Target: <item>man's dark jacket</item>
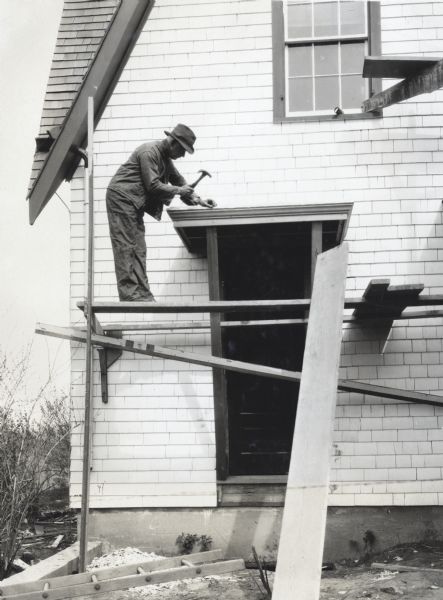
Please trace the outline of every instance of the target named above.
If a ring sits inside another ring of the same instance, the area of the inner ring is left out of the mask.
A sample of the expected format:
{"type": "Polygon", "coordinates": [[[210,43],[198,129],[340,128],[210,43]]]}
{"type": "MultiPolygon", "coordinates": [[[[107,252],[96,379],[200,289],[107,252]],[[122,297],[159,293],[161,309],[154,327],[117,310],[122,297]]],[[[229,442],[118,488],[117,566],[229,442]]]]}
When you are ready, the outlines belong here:
{"type": "Polygon", "coordinates": [[[168,148],[166,140],[145,143],[135,149],[128,159],[118,170],[112,179],[108,187],[124,199],[130,201],[138,209],[143,208],[145,212],[157,220],[161,219],[164,204],[169,205],[172,199],[178,192],[178,188],[186,184],[185,180],[175,167],[167,152],[168,148]]]}

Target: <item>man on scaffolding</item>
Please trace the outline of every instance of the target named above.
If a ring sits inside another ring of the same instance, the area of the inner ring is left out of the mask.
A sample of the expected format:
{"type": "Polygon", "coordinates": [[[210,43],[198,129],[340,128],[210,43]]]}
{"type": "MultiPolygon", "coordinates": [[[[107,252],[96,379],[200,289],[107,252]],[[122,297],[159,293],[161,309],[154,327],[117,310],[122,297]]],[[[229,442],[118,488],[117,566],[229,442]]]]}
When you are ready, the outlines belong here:
{"type": "Polygon", "coordinates": [[[146,269],[146,258],[147,252],[143,217],[145,212],[160,222],[164,205],[169,205],[176,194],[187,205],[198,205],[212,209],[216,203],[211,200],[204,200],[195,194],[194,190],[174,166],[173,161],[184,156],[186,152],[193,154],[196,137],[191,128],[179,123],[171,132],[165,131],[166,139],[145,143],[135,149],[126,162],[121,165],[109,183],[106,195],[106,203],[119,297],[120,301],[155,301],[149,285],[146,269]]]}

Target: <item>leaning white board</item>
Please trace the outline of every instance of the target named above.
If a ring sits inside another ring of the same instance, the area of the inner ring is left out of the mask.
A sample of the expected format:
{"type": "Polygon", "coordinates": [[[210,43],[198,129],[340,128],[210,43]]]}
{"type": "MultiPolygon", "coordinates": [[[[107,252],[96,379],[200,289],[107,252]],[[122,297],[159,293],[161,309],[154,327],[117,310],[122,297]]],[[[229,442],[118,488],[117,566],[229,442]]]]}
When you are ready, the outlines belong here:
{"type": "Polygon", "coordinates": [[[330,455],[337,391],[348,250],[346,243],[319,255],[317,259],[304,355],[291,457],[272,600],[318,600],[319,596],[327,509],[330,455]]]}

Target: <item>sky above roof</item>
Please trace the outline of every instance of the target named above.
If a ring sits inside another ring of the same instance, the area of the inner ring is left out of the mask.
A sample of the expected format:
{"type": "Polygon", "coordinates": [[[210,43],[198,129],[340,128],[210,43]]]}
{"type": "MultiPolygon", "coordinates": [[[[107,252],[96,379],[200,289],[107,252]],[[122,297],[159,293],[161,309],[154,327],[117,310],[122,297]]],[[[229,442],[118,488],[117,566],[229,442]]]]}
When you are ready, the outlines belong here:
{"type": "MultiPolygon", "coordinates": [[[[28,384],[31,390],[38,386],[38,382],[46,380],[50,363],[58,385],[68,390],[69,374],[69,344],[34,335],[34,328],[37,321],[66,325],[69,321],[69,215],[67,207],[57,198],[48,206],[35,225],[31,227],[28,220],[27,189],[35,147],[34,139],[38,133],[43,101],[63,4],[60,0],[1,0],[0,23],[0,84],[2,91],[0,98],[0,130],[3,138],[0,147],[0,204],[2,212],[0,220],[0,350],[11,355],[32,342],[31,368],[28,384]]],[[[69,205],[69,189],[66,184],[59,189],[59,194],[69,205]]]]}

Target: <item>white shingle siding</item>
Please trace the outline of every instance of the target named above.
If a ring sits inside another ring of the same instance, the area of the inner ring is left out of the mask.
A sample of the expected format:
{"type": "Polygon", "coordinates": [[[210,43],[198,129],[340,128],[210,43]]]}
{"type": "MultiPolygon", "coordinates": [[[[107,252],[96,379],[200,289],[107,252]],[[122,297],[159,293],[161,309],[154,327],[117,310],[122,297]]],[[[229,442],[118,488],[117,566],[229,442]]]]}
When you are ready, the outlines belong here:
{"type": "MultiPolygon", "coordinates": [[[[179,162],[179,169],[191,180],[202,165],[213,174],[200,185],[201,195],[214,197],[221,207],[344,201],[355,203],[348,233],[350,256],[347,289],[350,295],[360,294],[372,278],[387,277],[395,284],[424,282],[426,293],[443,293],[443,229],[441,211],[443,192],[442,91],[426,94],[385,110],[383,119],[273,124],[272,102],[271,10],[269,0],[191,1],[158,0],[95,134],[96,243],[95,294],[98,300],[117,300],[116,287],[104,200],[108,180],[137,144],[163,136],[163,130],[183,121],[197,132],[196,153],[179,162]]],[[[215,443],[211,369],[126,353],[109,371],[109,405],[101,403],[99,377],[95,372],[93,460],[91,503],[93,507],[215,506],[216,502],[215,443]]],[[[333,452],[330,505],[382,505],[443,504],[443,410],[427,406],[392,402],[343,392],[338,399],[333,452]]],[[[345,326],[340,377],[441,394],[443,387],[442,351],[443,323],[441,319],[396,322],[387,339],[383,329],[345,326]]],[[[202,300],[208,297],[206,260],[188,254],[165,214],[161,224],[147,219],[148,271],[155,296],[161,300],[202,300]]],[[[387,2],[381,2],[383,54],[421,54],[443,56],[441,35],[443,4],[439,2],[387,2]]],[[[74,303],[84,296],[85,240],[82,171],[73,179],[71,285],[73,324],[83,320],[74,303]]],[[[150,342],[209,354],[209,333],[195,332],[149,335],[150,342]]],[[[80,418],[84,395],[84,348],[73,343],[72,396],[80,418]]],[[[72,474],[72,504],[78,507],[81,484],[81,427],[73,435],[72,474]]],[[[155,319],[175,318],[189,320],[189,315],[159,316],[155,319]]],[[[120,319],[114,315],[102,320],[120,319]]]]}

